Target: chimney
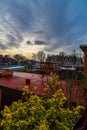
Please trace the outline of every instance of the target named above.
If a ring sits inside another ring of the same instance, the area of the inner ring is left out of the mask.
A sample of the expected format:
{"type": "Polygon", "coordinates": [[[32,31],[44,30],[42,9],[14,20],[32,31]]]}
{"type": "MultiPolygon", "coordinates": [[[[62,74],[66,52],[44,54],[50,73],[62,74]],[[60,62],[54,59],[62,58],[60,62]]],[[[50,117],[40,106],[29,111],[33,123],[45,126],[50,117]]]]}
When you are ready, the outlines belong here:
{"type": "Polygon", "coordinates": [[[31,86],[30,85],[30,79],[25,79],[25,85],[31,86]]]}

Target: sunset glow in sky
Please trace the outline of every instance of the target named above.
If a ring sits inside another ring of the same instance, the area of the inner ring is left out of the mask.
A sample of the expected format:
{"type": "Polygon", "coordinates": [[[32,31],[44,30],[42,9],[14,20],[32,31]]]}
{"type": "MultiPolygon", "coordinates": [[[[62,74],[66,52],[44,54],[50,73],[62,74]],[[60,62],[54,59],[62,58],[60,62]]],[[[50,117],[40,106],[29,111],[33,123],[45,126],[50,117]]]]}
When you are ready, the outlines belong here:
{"type": "Polygon", "coordinates": [[[58,53],[61,51],[69,52],[75,49],[80,50],[79,45],[86,44],[87,44],[87,0],[1,0],[0,3],[0,54],[4,53],[6,54],[21,53],[27,55],[31,53],[36,53],[39,51],[44,51],[47,53],[58,53]]]}

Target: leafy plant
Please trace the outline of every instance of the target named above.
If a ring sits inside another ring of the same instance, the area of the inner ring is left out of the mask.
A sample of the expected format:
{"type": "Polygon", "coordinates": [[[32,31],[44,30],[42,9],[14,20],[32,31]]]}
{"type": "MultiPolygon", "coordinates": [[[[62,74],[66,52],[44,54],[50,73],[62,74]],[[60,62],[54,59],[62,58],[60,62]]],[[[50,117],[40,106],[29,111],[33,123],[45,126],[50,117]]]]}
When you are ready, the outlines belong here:
{"type": "Polygon", "coordinates": [[[22,72],[29,72],[29,69],[27,67],[23,67],[22,70],[22,72]]]}
{"type": "Polygon", "coordinates": [[[44,84],[44,88],[45,94],[47,94],[51,96],[59,89],[62,84],[62,82],[60,80],[59,76],[53,76],[55,77],[51,77],[47,78],[47,83],[44,84]]]}
{"type": "Polygon", "coordinates": [[[43,96],[41,97],[37,95],[31,94],[29,94],[29,89],[26,85],[23,90],[23,95],[27,96],[26,101],[24,102],[22,102],[22,100],[17,101],[19,102],[13,102],[11,106],[10,107],[6,106],[5,105],[3,112],[2,110],[2,115],[3,117],[0,123],[0,129],[5,130],[72,130],[75,124],[76,120],[80,117],[80,113],[83,108],[84,110],[84,107],[82,106],[76,106],[74,109],[74,106],[72,110],[66,107],[64,107],[64,105],[67,99],[64,95],[61,89],[58,89],[50,98],[43,96]]]}

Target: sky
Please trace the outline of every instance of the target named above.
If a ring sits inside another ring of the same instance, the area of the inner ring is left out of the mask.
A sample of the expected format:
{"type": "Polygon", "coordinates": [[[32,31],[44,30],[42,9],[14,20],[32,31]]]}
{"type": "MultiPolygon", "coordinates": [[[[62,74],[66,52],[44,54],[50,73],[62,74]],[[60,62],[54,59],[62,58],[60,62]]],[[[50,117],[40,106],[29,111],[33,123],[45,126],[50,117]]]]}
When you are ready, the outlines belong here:
{"type": "Polygon", "coordinates": [[[39,51],[43,51],[47,53],[48,54],[52,53],[53,54],[58,54],[58,53],[63,51],[67,53],[72,52],[73,48],[74,49],[78,51],[82,51],[81,50],[79,46],[82,45],[86,45],[87,43],[87,0],[0,0],[0,54],[13,54],[17,53],[30,56],[29,55],[33,53],[37,53],[39,51]]]}

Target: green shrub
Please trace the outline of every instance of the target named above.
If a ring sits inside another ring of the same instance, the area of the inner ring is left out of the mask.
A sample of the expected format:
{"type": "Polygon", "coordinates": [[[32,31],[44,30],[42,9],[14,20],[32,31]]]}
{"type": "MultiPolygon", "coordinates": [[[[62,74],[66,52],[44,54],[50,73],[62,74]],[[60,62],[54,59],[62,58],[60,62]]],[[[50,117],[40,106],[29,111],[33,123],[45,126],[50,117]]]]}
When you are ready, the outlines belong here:
{"type": "MultiPolygon", "coordinates": [[[[82,106],[77,106],[72,108],[74,109],[70,110],[69,108],[65,107],[64,108],[64,103],[65,103],[67,99],[66,98],[62,92],[62,91],[60,88],[56,93],[52,95],[53,96],[49,98],[45,97],[40,97],[37,95],[30,94],[30,96],[27,96],[26,101],[24,102],[22,102],[22,100],[17,101],[19,102],[13,102],[11,106],[10,107],[6,106],[5,105],[3,112],[2,110],[2,115],[3,117],[0,123],[0,128],[3,130],[72,130],[74,126],[76,121],[80,116],[80,111],[85,108],[82,106]]],[[[24,90],[25,91],[23,94],[27,95],[29,94],[26,86],[24,90]]]]}
{"type": "Polygon", "coordinates": [[[29,69],[27,67],[23,67],[22,70],[22,72],[29,72],[29,69]]]}

